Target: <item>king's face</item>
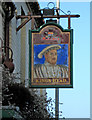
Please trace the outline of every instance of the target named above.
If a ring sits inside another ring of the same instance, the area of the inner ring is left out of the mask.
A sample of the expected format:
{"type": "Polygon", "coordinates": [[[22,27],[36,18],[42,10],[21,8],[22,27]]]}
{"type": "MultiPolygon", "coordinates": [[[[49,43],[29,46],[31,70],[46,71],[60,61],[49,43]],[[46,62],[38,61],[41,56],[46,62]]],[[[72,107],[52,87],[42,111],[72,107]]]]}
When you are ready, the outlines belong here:
{"type": "Polygon", "coordinates": [[[56,65],[57,59],[57,50],[53,49],[51,50],[45,54],[45,60],[49,63],[54,65],[55,63],[56,65]]]}

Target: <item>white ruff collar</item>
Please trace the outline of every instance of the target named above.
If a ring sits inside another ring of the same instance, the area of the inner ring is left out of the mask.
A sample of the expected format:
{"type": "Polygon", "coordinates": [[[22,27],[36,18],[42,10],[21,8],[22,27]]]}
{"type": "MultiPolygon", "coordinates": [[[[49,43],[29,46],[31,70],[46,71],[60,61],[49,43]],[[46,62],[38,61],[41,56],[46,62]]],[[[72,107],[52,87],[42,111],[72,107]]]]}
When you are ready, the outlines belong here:
{"type": "Polygon", "coordinates": [[[51,66],[55,66],[57,64],[51,64],[46,61],[45,61],[44,65],[51,66]]]}

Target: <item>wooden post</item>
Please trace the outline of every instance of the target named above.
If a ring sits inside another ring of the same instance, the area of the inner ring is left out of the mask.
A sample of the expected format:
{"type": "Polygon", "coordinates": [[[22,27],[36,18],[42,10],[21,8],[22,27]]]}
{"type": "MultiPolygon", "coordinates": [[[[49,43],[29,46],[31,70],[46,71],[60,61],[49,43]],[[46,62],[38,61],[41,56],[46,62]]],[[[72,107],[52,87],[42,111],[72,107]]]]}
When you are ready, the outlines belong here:
{"type": "Polygon", "coordinates": [[[70,16],[68,16],[68,29],[72,28],[71,27],[71,22],[70,24],[71,20],[70,22],[70,16]]]}

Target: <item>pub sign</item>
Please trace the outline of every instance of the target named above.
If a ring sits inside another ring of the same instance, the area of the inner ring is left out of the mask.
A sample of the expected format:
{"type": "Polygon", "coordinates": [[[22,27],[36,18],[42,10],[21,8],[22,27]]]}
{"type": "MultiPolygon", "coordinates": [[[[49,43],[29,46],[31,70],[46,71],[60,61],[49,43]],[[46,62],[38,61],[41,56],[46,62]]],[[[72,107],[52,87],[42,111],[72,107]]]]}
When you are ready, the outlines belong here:
{"type": "Polygon", "coordinates": [[[66,88],[73,87],[73,30],[71,29],[64,29],[59,25],[55,23],[48,23],[38,28],[40,29],[36,30],[29,31],[29,42],[30,46],[29,50],[30,58],[29,68],[30,86],[33,87],[37,87],[42,88],[40,87],[53,88],[57,88],[55,87],[62,88],[66,88]]]}

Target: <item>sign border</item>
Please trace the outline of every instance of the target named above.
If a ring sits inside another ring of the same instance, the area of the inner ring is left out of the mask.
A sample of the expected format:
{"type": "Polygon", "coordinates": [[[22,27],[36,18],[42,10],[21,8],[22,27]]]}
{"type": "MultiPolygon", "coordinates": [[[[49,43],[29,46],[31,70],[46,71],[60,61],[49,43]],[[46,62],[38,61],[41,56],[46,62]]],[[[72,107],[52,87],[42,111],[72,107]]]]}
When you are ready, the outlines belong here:
{"type": "Polygon", "coordinates": [[[63,29],[59,24],[53,23],[49,22],[51,23],[47,23],[41,26],[39,29],[35,30],[29,30],[29,87],[34,88],[73,88],[73,29],[63,29]],[[53,25],[59,28],[59,30],[60,28],[62,32],[70,32],[70,84],[68,85],[31,85],[31,62],[32,48],[32,33],[39,33],[41,30],[42,29],[47,26],[49,25],[53,25]]]}

